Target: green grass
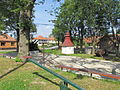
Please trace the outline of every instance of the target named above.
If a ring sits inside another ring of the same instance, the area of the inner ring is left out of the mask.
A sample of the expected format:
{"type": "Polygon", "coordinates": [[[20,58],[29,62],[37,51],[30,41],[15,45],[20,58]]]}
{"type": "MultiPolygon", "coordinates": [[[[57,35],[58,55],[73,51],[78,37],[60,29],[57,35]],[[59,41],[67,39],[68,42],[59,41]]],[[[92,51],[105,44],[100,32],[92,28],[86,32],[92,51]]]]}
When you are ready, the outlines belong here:
{"type": "Polygon", "coordinates": [[[44,50],[45,53],[48,53],[60,55],[71,56],[75,56],[83,58],[89,58],[102,60],[104,59],[102,57],[98,57],[92,54],[71,54],[65,55],[67,54],[62,54],[60,49],[58,50],[44,50]]]}
{"type": "Polygon", "coordinates": [[[0,51],[0,54],[12,53],[17,51],[0,51]]]}
{"type": "MultiPolygon", "coordinates": [[[[56,85],[48,81],[47,79],[51,80],[53,82],[57,82],[55,83],[59,84],[61,80],[47,72],[42,69],[31,63],[28,63],[26,64],[20,68],[13,72],[0,79],[0,90],[59,90],[59,87],[56,85]],[[40,75],[38,76],[32,73],[36,72],[40,75]],[[46,79],[43,78],[45,77],[46,79]]],[[[80,78],[75,78],[78,77],[74,74],[69,72],[64,72],[59,70],[55,70],[51,69],[54,71],[67,78],[77,84],[83,88],[85,88],[87,90],[120,90],[120,83],[119,81],[105,80],[100,80],[88,77],[83,76],[80,78]]],[[[10,70],[23,63],[17,63],[13,60],[8,59],[4,58],[0,58],[0,76],[4,74],[10,70]]],[[[72,89],[72,90],[76,90],[76,89],[70,86],[68,87],[72,89]]]]}
{"type": "Polygon", "coordinates": [[[83,58],[89,58],[102,60],[104,59],[102,57],[98,57],[92,54],[70,54],[66,56],[75,56],[83,58]]]}
{"type": "Polygon", "coordinates": [[[43,51],[46,53],[50,53],[53,54],[62,55],[61,52],[61,50],[59,49],[52,50],[48,49],[43,51]]]}

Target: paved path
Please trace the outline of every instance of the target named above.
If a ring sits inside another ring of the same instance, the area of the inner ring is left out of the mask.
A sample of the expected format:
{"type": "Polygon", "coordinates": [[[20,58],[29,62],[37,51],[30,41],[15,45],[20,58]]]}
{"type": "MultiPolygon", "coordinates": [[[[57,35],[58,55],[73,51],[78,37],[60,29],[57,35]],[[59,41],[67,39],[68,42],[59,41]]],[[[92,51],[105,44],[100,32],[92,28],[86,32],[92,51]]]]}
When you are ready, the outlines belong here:
{"type": "Polygon", "coordinates": [[[102,60],[92,59],[86,59],[78,57],[72,56],[60,56],[56,58],[55,58],[54,54],[52,57],[56,59],[53,60],[55,61],[62,64],[63,65],[76,68],[85,68],[85,67],[90,69],[93,70],[105,73],[116,74],[116,75],[120,75],[120,62],[115,62],[102,60]]]}
{"type": "MultiPolygon", "coordinates": [[[[51,62],[57,65],[58,64],[59,64],[71,67],[78,68],[85,68],[85,67],[90,69],[93,70],[105,73],[115,74],[116,75],[120,75],[120,62],[115,62],[102,60],[92,59],[86,59],[78,57],[72,56],[59,56],[53,55],[49,55],[45,57],[48,58],[44,61],[47,63],[50,63],[51,65],[51,62]]],[[[35,54],[38,52],[32,52],[31,55],[35,56],[33,57],[39,60],[39,55],[40,56],[42,57],[42,54],[41,53],[35,54]],[[36,57],[37,55],[38,57],[36,57]]],[[[18,54],[16,53],[9,53],[8,56],[15,56],[18,54]]]]}

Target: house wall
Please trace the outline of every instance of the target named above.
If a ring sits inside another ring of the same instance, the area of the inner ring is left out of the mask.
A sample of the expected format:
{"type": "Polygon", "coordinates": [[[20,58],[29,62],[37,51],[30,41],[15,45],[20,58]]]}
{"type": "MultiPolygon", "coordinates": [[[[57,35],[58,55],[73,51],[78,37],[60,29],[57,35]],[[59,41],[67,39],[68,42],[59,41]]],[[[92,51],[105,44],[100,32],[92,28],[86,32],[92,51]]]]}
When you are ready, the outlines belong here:
{"type": "Polygon", "coordinates": [[[5,42],[5,45],[1,46],[2,42],[0,42],[0,49],[10,49],[17,48],[17,45],[15,41],[13,46],[12,44],[11,46],[11,42],[5,42]]]}
{"type": "MultiPolygon", "coordinates": [[[[42,46],[44,42],[44,45],[50,44],[54,44],[58,42],[54,40],[38,40],[38,43],[37,41],[38,46],[42,46]]],[[[34,41],[34,40],[33,39],[33,41],[34,41]]]]}
{"type": "Polygon", "coordinates": [[[55,40],[48,40],[48,43],[54,44],[57,43],[55,40]]]}

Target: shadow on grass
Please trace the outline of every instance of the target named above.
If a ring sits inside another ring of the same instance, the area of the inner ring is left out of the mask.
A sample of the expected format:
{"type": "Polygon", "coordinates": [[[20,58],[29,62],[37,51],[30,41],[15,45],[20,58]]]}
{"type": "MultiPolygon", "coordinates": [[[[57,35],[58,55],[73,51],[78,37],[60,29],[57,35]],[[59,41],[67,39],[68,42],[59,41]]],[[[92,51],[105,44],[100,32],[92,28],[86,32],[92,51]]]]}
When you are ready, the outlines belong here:
{"type": "Polygon", "coordinates": [[[86,76],[80,75],[82,74],[77,74],[77,76],[73,79],[82,79],[86,76]]]}
{"type": "MultiPolygon", "coordinates": [[[[49,79],[41,75],[37,72],[33,72],[33,74],[34,74],[50,82],[53,84],[55,84],[57,86],[61,87],[60,84],[57,83],[52,81],[52,80],[49,79]]],[[[73,90],[69,88],[68,88],[67,90],[73,90]]],[[[66,83],[64,82],[64,84],[68,84],[66,83]]],[[[61,90],[61,89],[60,88],[60,90],[61,90]]],[[[64,90],[65,90],[65,89],[64,88],[64,90]]]]}
{"type": "Polygon", "coordinates": [[[120,62],[120,57],[112,56],[105,56],[104,59],[110,61],[116,62],[120,62]]]}
{"type": "Polygon", "coordinates": [[[0,79],[6,76],[14,71],[18,69],[27,63],[28,62],[25,62],[23,63],[17,67],[16,67],[4,74],[0,76],[0,79]]]}
{"type": "Polygon", "coordinates": [[[58,86],[60,86],[58,83],[54,82],[51,80],[41,75],[37,72],[33,72],[33,74],[34,74],[50,82],[58,86]]]}

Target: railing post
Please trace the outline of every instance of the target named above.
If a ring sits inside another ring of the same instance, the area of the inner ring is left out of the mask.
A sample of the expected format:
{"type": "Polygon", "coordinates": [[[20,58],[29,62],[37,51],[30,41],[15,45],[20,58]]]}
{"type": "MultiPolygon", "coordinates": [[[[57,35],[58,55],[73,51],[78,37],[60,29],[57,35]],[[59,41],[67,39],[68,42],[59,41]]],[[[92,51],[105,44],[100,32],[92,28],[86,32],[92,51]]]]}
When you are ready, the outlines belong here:
{"type": "Polygon", "coordinates": [[[68,85],[66,82],[62,81],[61,83],[60,81],[60,90],[69,90],[68,85]]]}

